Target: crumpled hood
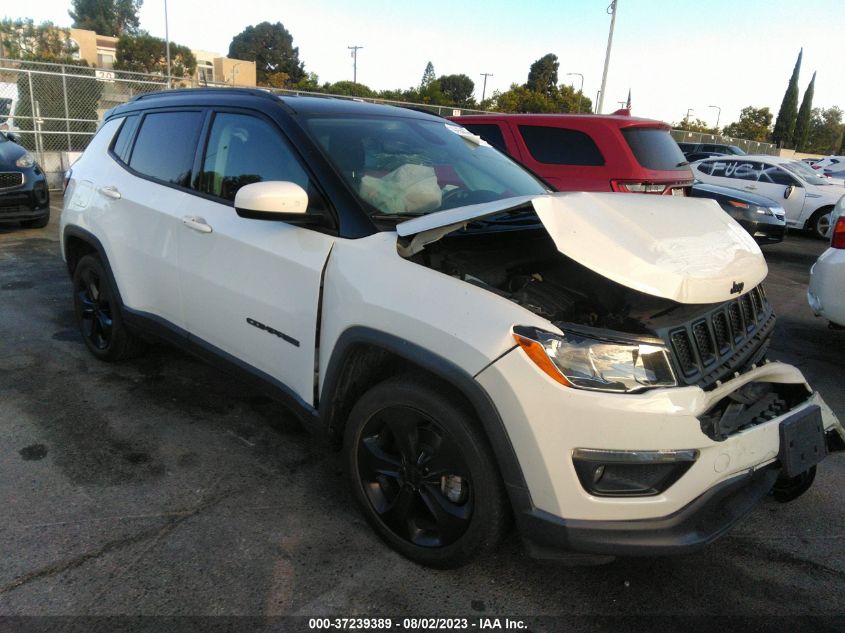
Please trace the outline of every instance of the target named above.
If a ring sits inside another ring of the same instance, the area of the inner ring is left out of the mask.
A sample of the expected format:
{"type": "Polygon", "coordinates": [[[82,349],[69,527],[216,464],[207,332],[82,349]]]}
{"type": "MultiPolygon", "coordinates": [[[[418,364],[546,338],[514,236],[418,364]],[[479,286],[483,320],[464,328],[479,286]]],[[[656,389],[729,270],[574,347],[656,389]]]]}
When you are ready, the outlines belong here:
{"type": "Polygon", "coordinates": [[[396,229],[400,237],[414,237],[409,243],[400,247],[400,253],[408,256],[473,220],[531,204],[561,253],[613,281],[642,292],[688,304],[718,303],[735,297],[759,284],[767,274],[765,259],[753,238],[712,200],[622,193],[568,192],[536,196],[526,196],[441,211],[400,223],[396,229]]]}

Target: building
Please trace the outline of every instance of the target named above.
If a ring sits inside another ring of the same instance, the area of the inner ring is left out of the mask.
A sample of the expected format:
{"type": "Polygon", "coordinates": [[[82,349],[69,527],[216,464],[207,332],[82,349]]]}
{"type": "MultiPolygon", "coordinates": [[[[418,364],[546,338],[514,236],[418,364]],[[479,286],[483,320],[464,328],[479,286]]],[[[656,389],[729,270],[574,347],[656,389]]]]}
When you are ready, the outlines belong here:
{"type": "MultiPolygon", "coordinates": [[[[191,49],[197,60],[197,68],[194,78],[199,85],[214,84],[224,84],[242,86],[256,86],[256,71],[255,62],[229,58],[218,53],[191,49]]],[[[100,35],[90,30],[70,28],[70,39],[79,48],[74,58],[87,61],[89,65],[111,70],[116,59],[117,37],[100,35]]]]}

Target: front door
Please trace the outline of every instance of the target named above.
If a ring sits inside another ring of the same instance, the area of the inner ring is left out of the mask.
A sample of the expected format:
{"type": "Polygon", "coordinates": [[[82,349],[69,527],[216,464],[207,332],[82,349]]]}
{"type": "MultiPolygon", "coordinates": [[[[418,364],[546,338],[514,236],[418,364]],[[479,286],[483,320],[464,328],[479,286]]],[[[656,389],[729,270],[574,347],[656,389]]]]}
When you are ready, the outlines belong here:
{"type": "Polygon", "coordinates": [[[274,122],[252,114],[233,112],[216,112],[210,127],[199,180],[200,196],[194,197],[179,235],[180,274],[186,326],[193,340],[234,357],[237,361],[281,383],[307,404],[313,404],[317,315],[322,271],[335,238],[323,233],[277,221],[239,218],[232,204],[237,191],[242,185],[262,181],[293,181],[311,193],[309,177],[274,122]]]}

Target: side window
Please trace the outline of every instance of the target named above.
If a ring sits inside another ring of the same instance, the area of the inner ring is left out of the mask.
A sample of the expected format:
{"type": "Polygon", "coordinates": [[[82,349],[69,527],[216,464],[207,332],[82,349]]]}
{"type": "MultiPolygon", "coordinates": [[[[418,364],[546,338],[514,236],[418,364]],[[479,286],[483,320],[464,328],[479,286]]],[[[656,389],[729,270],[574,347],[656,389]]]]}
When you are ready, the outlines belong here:
{"type": "Polygon", "coordinates": [[[131,139],[137,127],[140,117],[137,115],[131,115],[124,118],[121,128],[112,145],[112,151],[123,163],[127,162],[131,139]]]}
{"type": "Polygon", "coordinates": [[[753,181],[758,181],[759,170],[763,166],[757,163],[747,162],[731,161],[734,163],[735,167],[732,177],[737,179],[753,181]]]}
{"type": "Polygon", "coordinates": [[[783,170],[775,166],[767,165],[763,165],[759,180],[762,183],[767,183],[788,186],[795,186],[799,184],[795,179],[783,170]]]}
{"type": "Polygon", "coordinates": [[[200,190],[232,202],[239,188],[247,184],[264,181],[292,181],[308,191],[309,179],[288,145],[275,128],[261,119],[247,115],[227,113],[218,113],[214,119],[204,158],[200,181],[200,190]]]}
{"type": "Polygon", "coordinates": [[[713,162],[704,162],[696,165],[696,169],[702,173],[709,175],[712,174],[713,168],[713,162]]]}
{"type": "Polygon", "coordinates": [[[462,124],[466,129],[479,136],[501,152],[507,153],[504,137],[500,127],[496,124],[462,124]]]}
{"type": "Polygon", "coordinates": [[[203,112],[180,111],[147,114],[143,119],[138,135],[133,147],[129,164],[133,169],[143,174],[167,183],[189,187],[191,180],[191,174],[199,131],[203,120],[203,112]]]}
{"type": "Polygon", "coordinates": [[[706,172],[715,177],[731,178],[736,168],[736,161],[716,160],[709,162],[711,172],[706,172]]]}
{"type": "Polygon", "coordinates": [[[604,165],[604,159],[598,148],[590,136],[580,131],[562,128],[538,126],[520,125],[519,130],[532,157],[539,162],[548,164],[571,165],[598,166],[604,165]]]}

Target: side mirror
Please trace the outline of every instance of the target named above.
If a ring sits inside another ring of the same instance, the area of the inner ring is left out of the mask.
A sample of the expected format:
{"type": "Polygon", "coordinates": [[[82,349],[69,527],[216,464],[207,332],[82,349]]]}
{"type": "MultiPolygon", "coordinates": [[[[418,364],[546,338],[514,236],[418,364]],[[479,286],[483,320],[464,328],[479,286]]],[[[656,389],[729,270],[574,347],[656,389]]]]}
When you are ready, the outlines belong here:
{"type": "Polygon", "coordinates": [[[21,145],[22,141],[21,137],[18,133],[12,132],[6,132],[6,137],[11,141],[19,145],[21,145]]]}
{"type": "Polygon", "coordinates": [[[794,185],[788,185],[785,189],[783,195],[784,199],[789,199],[792,195],[795,189],[794,185]]]}
{"type": "Polygon", "coordinates": [[[302,220],[306,213],[308,206],[308,195],[302,187],[295,183],[287,181],[267,181],[249,184],[242,187],[236,193],[234,203],[237,214],[242,217],[252,219],[287,221],[302,220]]]}

